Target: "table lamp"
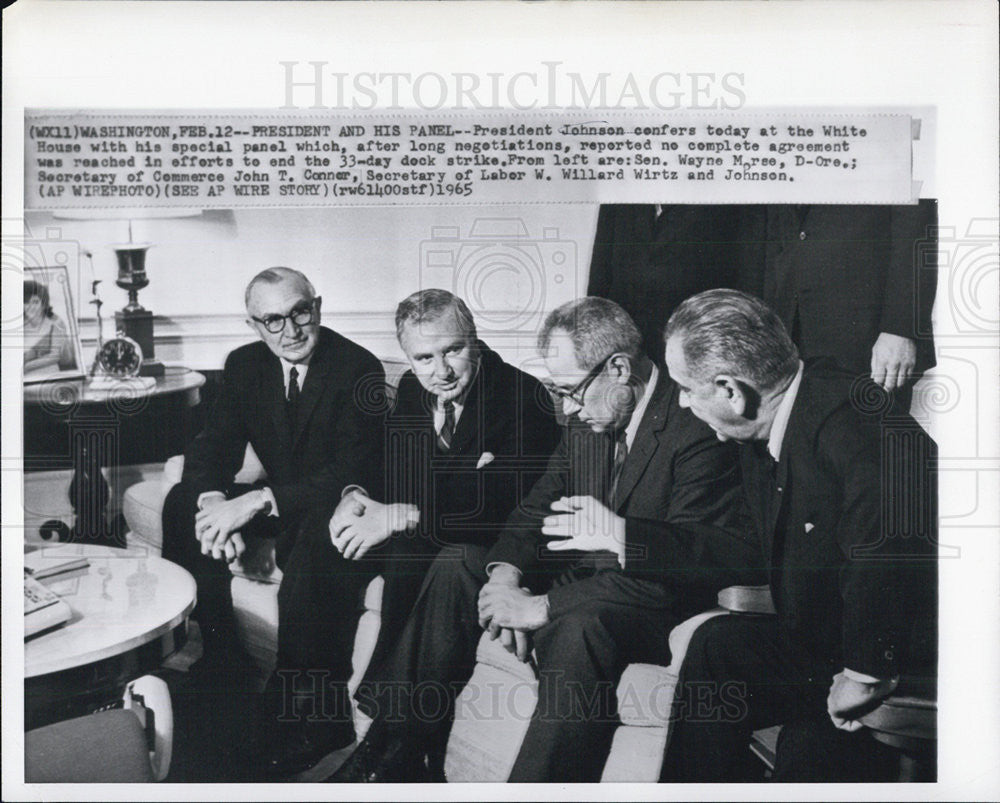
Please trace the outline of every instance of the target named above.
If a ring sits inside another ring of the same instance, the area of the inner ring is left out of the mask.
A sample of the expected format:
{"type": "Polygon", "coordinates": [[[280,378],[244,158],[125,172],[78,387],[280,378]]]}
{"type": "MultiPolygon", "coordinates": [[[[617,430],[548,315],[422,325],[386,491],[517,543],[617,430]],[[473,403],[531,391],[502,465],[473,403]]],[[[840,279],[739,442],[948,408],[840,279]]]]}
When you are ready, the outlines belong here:
{"type": "Polygon", "coordinates": [[[143,307],[138,301],[138,291],[150,284],[146,271],[146,253],[154,244],[150,242],[133,242],[132,225],[134,219],[159,220],[200,216],[203,210],[186,208],[170,209],[136,209],[106,209],[60,210],[53,214],[58,219],[68,219],[84,221],[105,221],[128,220],[128,243],[111,243],[117,262],[116,284],[128,292],[128,301],[124,308],[115,312],[115,331],[121,331],[140,346],[143,358],[139,376],[159,376],[164,374],[164,365],[155,357],[154,324],[153,312],[143,307]]]}
{"type": "Polygon", "coordinates": [[[142,351],[143,357],[140,376],[159,376],[164,374],[164,365],[155,358],[153,328],[153,313],[142,306],[138,300],[138,291],[149,284],[145,267],[146,253],[153,243],[132,243],[132,228],[130,219],[129,224],[129,242],[125,244],[115,244],[111,246],[116,254],[118,269],[116,284],[128,292],[128,302],[123,309],[115,312],[116,331],[122,331],[137,343],[142,351]]]}

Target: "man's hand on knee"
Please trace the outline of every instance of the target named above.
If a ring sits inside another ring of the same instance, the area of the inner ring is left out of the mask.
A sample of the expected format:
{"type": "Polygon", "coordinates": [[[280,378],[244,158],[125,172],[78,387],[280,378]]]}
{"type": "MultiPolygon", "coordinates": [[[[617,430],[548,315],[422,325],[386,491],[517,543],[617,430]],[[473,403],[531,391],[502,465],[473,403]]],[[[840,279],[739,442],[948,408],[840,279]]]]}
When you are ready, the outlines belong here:
{"type": "Polygon", "coordinates": [[[216,560],[224,560],[229,563],[239,560],[246,550],[242,535],[238,532],[217,536],[213,539],[205,538],[202,542],[201,553],[210,556],[216,560]]]}
{"type": "Polygon", "coordinates": [[[505,563],[496,563],[489,567],[489,583],[510,586],[515,588],[519,588],[521,584],[521,572],[515,566],[505,563]]]}
{"type": "Polygon", "coordinates": [[[202,554],[210,554],[216,559],[235,560],[242,552],[243,541],[240,537],[239,548],[235,543],[231,544],[232,538],[237,533],[259,513],[264,512],[266,500],[260,492],[252,491],[231,500],[225,500],[218,498],[207,500],[203,508],[195,516],[195,532],[201,544],[202,554]]]}
{"type": "Polygon", "coordinates": [[[499,637],[502,644],[507,651],[513,653],[521,662],[525,663],[529,660],[531,651],[531,641],[530,634],[524,631],[510,628],[498,628],[498,636],[494,636],[491,628],[491,637],[495,638],[499,637]]]}
{"type": "Polygon", "coordinates": [[[385,504],[373,500],[358,491],[352,491],[341,500],[329,524],[332,545],[347,559],[360,559],[371,549],[385,542],[394,534],[417,526],[420,517],[419,510],[415,505],[399,503],[385,504]]]}
{"type": "Polygon", "coordinates": [[[224,549],[224,557],[227,563],[232,563],[241,559],[246,550],[245,543],[240,532],[231,534],[226,543],[224,549]]]}
{"type": "Polygon", "coordinates": [[[492,636],[494,627],[530,631],[536,630],[548,623],[548,608],[545,595],[535,596],[526,589],[490,581],[481,589],[478,601],[479,622],[481,626],[490,628],[492,636]]]}

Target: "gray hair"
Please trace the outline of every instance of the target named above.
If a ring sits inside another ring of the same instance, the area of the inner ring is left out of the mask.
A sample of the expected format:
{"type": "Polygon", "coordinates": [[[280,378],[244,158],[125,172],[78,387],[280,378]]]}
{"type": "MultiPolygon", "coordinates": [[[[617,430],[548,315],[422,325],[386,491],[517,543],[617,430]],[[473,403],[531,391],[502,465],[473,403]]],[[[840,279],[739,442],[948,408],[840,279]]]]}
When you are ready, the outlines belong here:
{"type": "Polygon", "coordinates": [[[314,287],[307,277],[300,271],[287,267],[277,266],[265,269],[261,271],[251,279],[245,290],[245,305],[248,309],[253,288],[258,284],[276,284],[288,280],[294,281],[300,284],[302,288],[308,292],[309,300],[315,299],[316,295],[314,287]]]}
{"type": "Polygon", "coordinates": [[[604,298],[589,296],[563,304],[548,314],[536,341],[538,350],[542,355],[547,354],[553,331],[558,329],[567,332],[573,344],[576,361],[580,368],[589,369],[616,353],[623,353],[633,359],[643,356],[641,333],[633,320],[623,308],[614,302],[604,298]]]}
{"type": "Polygon", "coordinates": [[[459,325],[458,330],[467,336],[470,342],[477,340],[477,332],[473,315],[464,301],[459,297],[443,289],[432,288],[415,292],[399,303],[395,316],[397,340],[401,341],[405,324],[418,325],[424,322],[436,321],[449,312],[453,312],[459,325]]]}
{"type": "Polygon", "coordinates": [[[672,314],[667,325],[665,338],[680,337],[687,370],[696,380],[709,381],[720,374],[731,374],[752,384],[758,390],[768,390],[776,387],[797,372],[799,354],[779,316],[761,300],[751,295],[731,289],[716,289],[700,293],[685,300],[672,314]]]}

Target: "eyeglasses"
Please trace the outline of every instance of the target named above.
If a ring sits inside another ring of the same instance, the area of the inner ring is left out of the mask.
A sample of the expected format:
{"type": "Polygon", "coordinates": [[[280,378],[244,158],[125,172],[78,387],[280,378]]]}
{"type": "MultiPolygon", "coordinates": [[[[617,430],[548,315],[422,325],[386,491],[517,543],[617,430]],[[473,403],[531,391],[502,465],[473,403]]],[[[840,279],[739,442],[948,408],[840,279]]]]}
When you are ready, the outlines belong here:
{"type": "Polygon", "coordinates": [[[320,299],[314,299],[308,302],[308,306],[300,306],[293,310],[287,315],[269,315],[262,318],[251,316],[251,320],[263,326],[269,333],[277,334],[283,331],[288,320],[298,327],[303,327],[313,323],[315,318],[316,303],[320,299]]]}
{"type": "Polygon", "coordinates": [[[611,354],[592,367],[588,373],[576,386],[569,390],[561,389],[550,383],[546,383],[545,387],[555,402],[561,403],[568,399],[578,406],[583,407],[586,393],[589,387],[604,369],[607,363],[615,354],[611,354]]]}

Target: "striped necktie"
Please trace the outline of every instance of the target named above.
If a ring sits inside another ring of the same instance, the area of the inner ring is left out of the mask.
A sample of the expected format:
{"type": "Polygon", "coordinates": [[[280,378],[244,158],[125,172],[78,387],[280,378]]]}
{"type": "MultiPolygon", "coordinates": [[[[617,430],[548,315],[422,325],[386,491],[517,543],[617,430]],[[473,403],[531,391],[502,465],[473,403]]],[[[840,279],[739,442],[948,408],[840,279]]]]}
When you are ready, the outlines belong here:
{"type": "Polygon", "coordinates": [[[614,447],[614,456],[611,471],[608,496],[608,505],[613,510],[616,508],[615,499],[622,471],[628,455],[628,448],[625,429],[621,429],[615,436],[614,447]]]}
{"type": "Polygon", "coordinates": [[[438,434],[438,445],[444,451],[450,450],[453,438],[455,426],[455,415],[454,404],[449,401],[443,402],[444,419],[440,430],[438,434]]]}

